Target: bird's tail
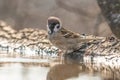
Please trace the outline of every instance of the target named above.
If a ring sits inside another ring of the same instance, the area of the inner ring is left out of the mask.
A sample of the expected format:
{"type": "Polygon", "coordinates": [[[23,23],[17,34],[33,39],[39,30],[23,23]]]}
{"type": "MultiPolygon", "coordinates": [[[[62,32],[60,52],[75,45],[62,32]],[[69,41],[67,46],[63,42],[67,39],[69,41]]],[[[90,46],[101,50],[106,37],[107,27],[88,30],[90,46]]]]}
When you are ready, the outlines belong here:
{"type": "Polygon", "coordinates": [[[99,37],[91,35],[81,35],[81,39],[80,37],[79,42],[90,42],[96,40],[102,40],[106,38],[102,37],[99,37]]]}

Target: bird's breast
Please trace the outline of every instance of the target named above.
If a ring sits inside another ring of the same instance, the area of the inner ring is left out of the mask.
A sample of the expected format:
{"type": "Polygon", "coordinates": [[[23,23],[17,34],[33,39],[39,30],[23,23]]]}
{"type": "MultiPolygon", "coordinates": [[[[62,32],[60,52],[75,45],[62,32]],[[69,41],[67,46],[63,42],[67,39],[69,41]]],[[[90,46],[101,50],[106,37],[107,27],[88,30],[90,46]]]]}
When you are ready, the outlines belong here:
{"type": "Polygon", "coordinates": [[[65,38],[59,35],[55,36],[55,35],[51,37],[50,35],[49,39],[53,45],[57,47],[62,50],[71,50],[75,48],[76,48],[77,44],[77,41],[75,39],[71,39],[65,38]]]}
{"type": "Polygon", "coordinates": [[[51,41],[53,44],[54,45],[59,48],[62,49],[63,49],[67,46],[64,45],[66,44],[65,41],[58,39],[54,39],[56,40],[51,40],[51,41]]]}

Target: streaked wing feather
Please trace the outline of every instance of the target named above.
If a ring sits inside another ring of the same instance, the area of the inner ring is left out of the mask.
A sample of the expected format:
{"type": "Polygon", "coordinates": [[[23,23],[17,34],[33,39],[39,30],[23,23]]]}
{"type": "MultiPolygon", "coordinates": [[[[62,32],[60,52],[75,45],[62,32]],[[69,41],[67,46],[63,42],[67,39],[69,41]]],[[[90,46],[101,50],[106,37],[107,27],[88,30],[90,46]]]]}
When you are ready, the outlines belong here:
{"type": "Polygon", "coordinates": [[[79,38],[80,36],[80,35],[71,31],[67,30],[63,28],[61,30],[61,35],[62,33],[63,37],[68,38],[79,38]]]}

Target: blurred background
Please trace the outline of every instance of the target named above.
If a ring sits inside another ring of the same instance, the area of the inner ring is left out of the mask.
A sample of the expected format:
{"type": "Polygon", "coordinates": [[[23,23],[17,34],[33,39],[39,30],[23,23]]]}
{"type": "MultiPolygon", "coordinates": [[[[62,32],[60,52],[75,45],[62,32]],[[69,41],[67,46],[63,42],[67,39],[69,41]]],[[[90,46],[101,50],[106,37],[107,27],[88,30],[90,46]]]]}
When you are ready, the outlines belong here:
{"type": "MultiPolygon", "coordinates": [[[[44,57],[43,53],[45,53],[43,48],[40,49],[39,45],[39,40],[33,40],[36,39],[36,35],[40,35],[36,33],[36,32],[32,34],[30,31],[30,40],[25,36],[24,35],[25,30],[18,33],[18,37],[16,34],[15,36],[15,40],[13,36],[11,39],[11,35],[14,36],[14,33],[9,33],[11,28],[7,28],[3,29],[0,28],[1,29],[0,33],[4,36],[1,36],[0,47],[0,52],[1,54],[6,52],[8,58],[4,58],[3,55],[0,55],[0,79],[3,80],[35,80],[33,79],[40,80],[65,80],[63,79],[70,80],[120,80],[119,78],[120,72],[119,66],[115,63],[110,62],[110,65],[114,65],[118,67],[116,67],[112,66],[112,68],[101,63],[102,60],[104,63],[104,59],[102,58],[97,57],[97,58],[102,59],[100,62],[95,58],[98,62],[97,64],[93,64],[94,60],[92,56],[88,57],[89,53],[87,54],[85,58],[88,61],[83,61],[84,63],[79,65],[67,64],[57,64],[57,60],[52,62],[52,58],[50,53],[49,55],[51,58],[44,59],[44,57]],[[34,51],[39,53],[35,55],[38,57],[30,57],[29,54],[34,56],[34,55],[34,51]],[[24,52],[27,52],[26,55],[24,55],[24,52]],[[6,30],[4,31],[2,33],[2,30],[6,30]],[[11,52],[14,56],[10,54],[11,52]],[[18,56],[15,54],[17,52],[18,56]],[[69,78],[71,79],[65,79],[67,78],[65,77],[69,78]],[[20,51],[20,57],[18,52],[19,53],[20,51]],[[42,53],[42,57],[40,56],[42,53]],[[15,53],[12,50],[15,51],[15,53]],[[19,37],[20,34],[20,39],[19,37]],[[12,56],[13,58],[10,57],[12,56]],[[47,64],[44,63],[49,63],[47,64]],[[43,65],[48,65],[46,66],[43,65]],[[35,38],[34,37],[35,34],[35,38]]],[[[98,36],[110,36],[112,33],[105,19],[102,15],[101,11],[98,5],[96,0],[0,0],[0,20],[2,20],[13,27],[14,29],[19,30],[25,28],[37,28],[46,30],[47,17],[51,16],[55,16],[60,18],[63,23],[64,27],[73,31],[80,33],[90,34],[98,36]]],[[[113,41],[111,44],[114,44],[112,49],[111,46],[107,48],[107,52],[111,51],[111,52],[119,50],[119,46],[117,49],[116,46],[117,43],[113,41]]],[[[110,58],[113,56],[109,55],[112,56],[105,60],[105,64],[107,63],[108,65],[109,60],[115,62],[116,59],[118,63],[119,61],[115,58],[110,58]]],[[[107,9],[110,6],[108,5],[105,10],[103,6],[103,11],[109,11],[107,12],[108,14],[110,10],[107,9]]],[[[115,28],[119,31],[119,26],[111,26],[114,30],[115,28]]],[[[105,51],[104,46],[102,50],[98,44],[98,49],[99,47],[101,51],[105,51]]],[[[116,0],[109,0],[110,2],[111,3],[112,3],[116,0]]],[[[103,2],[104,5],[105,1],[103,0],[98,0],[103,2]]],[[[115,18],[117,17],[113,18],[113,22],[117,19],[115,18]]],[[[107,42],[106,43],[108,44],[102,44],[106,45],[111,43],[107,42]]],[[[46,51],[51,52],[48,48],[46,51]]],[[[120,8],[118,6],[116,10],[120,8]]],[[[118,23],[119,21],[119,16],[118,18],[118,23]]],[[[83,52],[85,51],[81,48],[83,52]]],[[[95,46],[96,51],[97,47],[95,46]]],[[[28,36],[29,38],[29,34],[27,34],[28,36]]],[[[57,50],[53,48],[55,51],[57,50]]],[[[117,32],[116,30],[113,31],[117,32]]],[[[118,54],[117,57],[118,59],[118,54]]]]}
{"type": "Polygon", "coordinates": [[[46,22],[48,17],[50,16],[54,16],[58,17],[62,20],[63,24],[64,27],[74,31],[76,32],[88,34],[103,36],[107,36],[111,35],[111,32],[108,26],[108,25],[105,20],[101,13],[101,12],[97,4],[97,1],[95,0],[0,0],[0,20],[6,21],[9,25],[13,26],[17,30],[25,28],[23,27],[37,28],[42,29],[46,29],[46,22]]]}

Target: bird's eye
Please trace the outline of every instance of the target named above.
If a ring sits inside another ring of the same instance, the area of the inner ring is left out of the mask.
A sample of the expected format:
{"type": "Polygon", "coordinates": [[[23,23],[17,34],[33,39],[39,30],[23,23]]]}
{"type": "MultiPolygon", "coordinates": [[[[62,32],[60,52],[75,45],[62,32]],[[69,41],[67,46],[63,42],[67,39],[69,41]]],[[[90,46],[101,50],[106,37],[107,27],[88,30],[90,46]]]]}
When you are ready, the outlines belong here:
{"type": "Polygon", "coordinates": [[[61,27],[59,26],[58,24],[57,28],[61,27]]]}
{"type": "Polygon", "coordinates": [[[58,29],[60,28],[60,25],[58,24],[57,23],[55,27],[58,29]]]}

